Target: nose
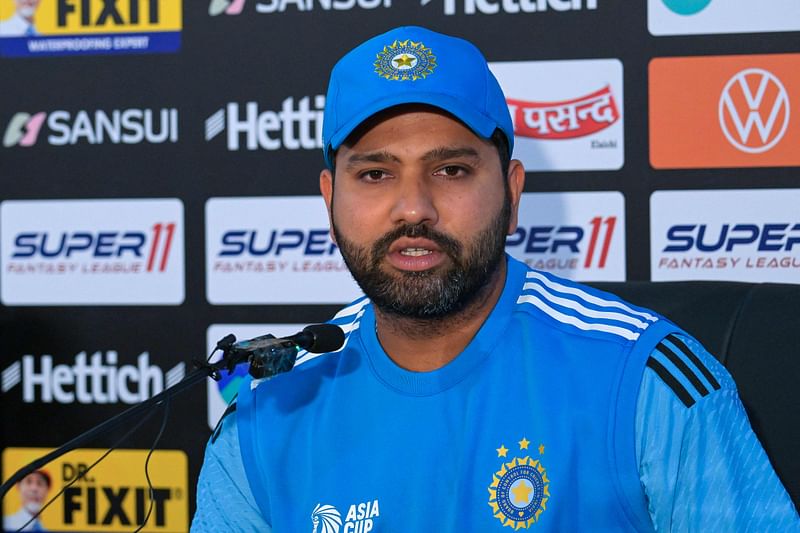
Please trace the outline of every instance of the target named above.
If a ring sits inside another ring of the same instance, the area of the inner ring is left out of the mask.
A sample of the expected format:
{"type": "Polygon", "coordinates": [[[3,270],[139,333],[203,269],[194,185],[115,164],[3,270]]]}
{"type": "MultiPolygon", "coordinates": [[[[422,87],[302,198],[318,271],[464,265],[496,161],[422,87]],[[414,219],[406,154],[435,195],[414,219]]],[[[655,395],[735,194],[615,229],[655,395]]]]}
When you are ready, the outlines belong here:
{"type": "Polygon", "coordinates": [[[435,225],[438,220],[438,212],[431,188],[424,178],[412,177],[405,177],[399,180],[391,213],[391,219],[393,223],[400,224],[405,223],[413,225],[423,223],[435,225]]]}

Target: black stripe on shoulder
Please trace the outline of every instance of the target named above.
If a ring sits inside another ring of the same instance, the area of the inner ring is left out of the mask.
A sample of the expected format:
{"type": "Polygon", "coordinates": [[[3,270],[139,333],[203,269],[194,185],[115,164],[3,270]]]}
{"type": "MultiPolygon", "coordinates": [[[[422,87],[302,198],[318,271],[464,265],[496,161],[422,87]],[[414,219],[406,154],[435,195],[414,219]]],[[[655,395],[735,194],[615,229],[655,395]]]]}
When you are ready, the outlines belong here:
{"type": "Polygon", "coordinates": [[[702,397],[706,396],[709,392],[697,376],[681,358],[668,347],[662,343],[660,343],[654,348],[659,352],[670,360],[692,384],[700,395],[702,397]]]}
{"type": "Polygon", "coordinates": [[[721,387],[718,381],[714,377],[708,369],[692,351],[674,334],[670,334],[666,338],[685,354],[701,372],[712,386],[714,390],[719,390],[721,387]]]}
{"type": "Polygon", "coordinates": [[[679,381],[660,363],[652,357],[649,357],[646,363],[646,366],[654,370],[666,385],[669,386],[687,408],[693,406],[695,401],[679,381]]]}
{"type": "Polygon", "coordinates": [[[227,407],[223,414],[220,418],[215,427],[212,433],[211,441],[212,445],[218,438],[222,428],[222,423],[225,418],[230,414],[236,411],[236,402],[234,401],[227,407]]]}

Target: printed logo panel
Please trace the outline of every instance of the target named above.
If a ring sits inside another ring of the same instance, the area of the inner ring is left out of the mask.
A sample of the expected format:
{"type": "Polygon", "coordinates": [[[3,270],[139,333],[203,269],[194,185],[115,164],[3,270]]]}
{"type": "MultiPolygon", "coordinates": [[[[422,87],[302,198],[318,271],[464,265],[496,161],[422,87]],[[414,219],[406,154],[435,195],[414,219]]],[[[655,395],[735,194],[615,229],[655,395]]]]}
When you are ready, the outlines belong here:
{"type": "Polygon", "coordinates": [[[16,57],[163,52],[172,52],[180,49],[182,22],[182,0],[0,0],[0,55],[16,57]]]}
{"type": "Polygon", "coordinates": [[[134,144],[147,143],[151,144],[174,143],[178,142],[178,110],[174,108],[158,109],[131,109],[106,111],[102,110],[90,111],[83,110],[73,113],[61,110],[49,112],[42,111],[33,113],[23,112],[16,112],[7,124],[1,143],[4,148],[16,147],[29,148],[39,143],[54,146],[61,146],[81,144],[97,145],[108,144],[134,144]]]}
{"type": "Polygon", "coordinates": [[[212,198],[206,202],[206,268],[208,301],[213,304],[321,304],[348,303],[362,294],[350,275],[337,247],[330,238],[327,212],[322,196],[302,197],[212,198]]]}
{"type": "Polygon", "coordinates": [[[772,190],[675,191],[657,191],[651,197],[651,276],[654,281],[695,280],[723,280],[732,281],[800,283],[800,189],[776,189],[772,190]]]}
{"type": "Polygon", "coordinates": [[[254,4],[256,13],[267,14],[289,12],[338,11],[348,11],[356,9],[372,10],[378,8],[390,8],[393,0],[267,0],[259,0],[252,2],[248,0],[210,0],[208,7],[209,16],[230,15],[238,15],[242,13],[248,3],[254,4]]]}
{"type": "Polygon", "coordinates": [[[650,158],[652,166],[657,169],[684,168],[799,166],[800,162],[800,114],[800,54],[666,58],[653,59],[650,64],[650,158]]]}
{"type": "Polygon", "coordinates": [[[1,259],[0,296],[4,305],[179,305],[184,300],[184,238],[183,205],[179,199],[132,199],[128,200],[43,200],[7,201],[0,203],[1,259]]]}
{"type": "Polygon", "coordinates": [[[505,92],[514,125],[515,137],[514,157],[520,159],[528,171],[557,171],[619,169],[624,165],[623,84],[622,63],[615,58],[594,60],[503,62],[490,63],[490,67],[505,92]]]}
{"type": "Polygon", "coordinates": [[[477,14],[490,15],[499,14],[542,13],[550,11],[556,12],[590,10],[596,10],[598,6],[598,0],[420,0],[420,6],[426,6],[435,4],[442,5],[443,15],[472,15],[477,14]]]}
{"type": "MultiPolygon", "coordinates": [[[[211,354],[215,350],[217,342],[229,334],[234,334],[238,342],[269,334],[279,338],[291,335],[303,330],[306,324],[212,324],[207,330],[207,353],[211,354]]],[[[229,374],[225,371],[222,372],[222,379],[218,382],[208,378],[207,383],[208,413],[208,425],[213,430],[222,416],[229,403],[235,398],[242,380],[247,376],[248,364],[239,364],[234,373],[229,374]]],[[[221,352],[217,352],[210,361],[215,362],[221,358],[221,352]]]]}
{"type": "Polygon", "coordinates": [[[224,132],[226,146],[229,151],[247,150],[318,150],[322,148],[322,125],[325,102],[325,96],[317,95],[313,97],[306,96],[299,98],[290,97],[283,100],[280,110],[262,110],[257,102],[248,102],[244,104],[233,102],[227,104],[210,115],[205,121],[205,139],[208,143],[224,132]]]}
{"type": "Polygon", "coordinates": [[[310,524],[313,528],[312,532],[327,533],[357,533],[366,533],[374,530],[379,531],[381,527],[375,528],[380,522],[381,511],[379,500],[375,499],[361,502],[353,503],[342,509],[347,509],[346,513],[341,512],[334,505],[317,503],[310,514],[310,524]]]}
{"type": "Polygon", "coordinates": [[[507,252],[536,269],[551,272],[560,276],[576,280],[609,281],[624,281],[626,277],[624,196],[618,192],[582,192],[578,193],[523,193],[520,204],[519,224],[515,233],[507,238],[506,247],[507,252]]]}
{"type": "MultiPolygon", "coordinates": [[[[15,531],[24,525],[30,516],[29,510],[35,512],[60,491],[65,490],[42,514],[37,525],[31,531],[90,532],[129,532],[142,525],[152,502],[152,511],[143,532],[178,533],[189,530],[188,462],[185,452],[177,450],[155,450],[149,460],[148,472],[154,489],[151,495],[145,475],[145,461],[149,450],[117,449],[88,472],[88,468],[105,453],[106,449],[77,449],[47,464],[41,469],[23,478],[3,499],[4,530],[15,531]]],[[[3,481],[26,464],[52,451],[46,448],[5,448],[2,454],[3,481]]]]}
{"type": "Polygon", "coordinates": [[[769,2],[754,2],[750,0],[648,0],[648,27],[651,34],[656,36],[675,35],[703,34],[800,31],[800,4],[795,0],[769,0],[769,2]]]}
{"type": "Polygon", "coordinates": [[[120,364],[117,350],[106,350],[93,352],[81,351],[69,362],[55,364],[53,356],[47,353],[40,356],[27,354],[3,369],[1,389],[3,394],[11,393],[19,385],[23,403],[102,405],[107,404],[136,404],[152,397],[185,378],[186,366],[181,362],[166,371],[150,362],[150,354],[146,351],[136,356],[134,364],[120,364]]]}

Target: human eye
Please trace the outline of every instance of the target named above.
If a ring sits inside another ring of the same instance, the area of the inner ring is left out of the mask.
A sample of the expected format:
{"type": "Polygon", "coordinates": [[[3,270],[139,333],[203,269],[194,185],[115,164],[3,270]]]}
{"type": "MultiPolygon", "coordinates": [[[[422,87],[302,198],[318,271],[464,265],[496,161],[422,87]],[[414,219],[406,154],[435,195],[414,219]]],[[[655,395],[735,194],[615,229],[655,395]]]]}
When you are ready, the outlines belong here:
{"type": "Polygon", "coordinates": [[[387,179],[390,175],[386,171],[379,169],[371,169],[360,173],[359,177],[362,181],[374,183],[383,181],[387,179]]]}
{"type": "Polygon", "coordinates": [[[461,178],[467,176],[469,172],[468,169],[463,166],[459,165],[446,165],[435,171],[434,175],[442,177],[448,179],[454,179],[461,178]]]}

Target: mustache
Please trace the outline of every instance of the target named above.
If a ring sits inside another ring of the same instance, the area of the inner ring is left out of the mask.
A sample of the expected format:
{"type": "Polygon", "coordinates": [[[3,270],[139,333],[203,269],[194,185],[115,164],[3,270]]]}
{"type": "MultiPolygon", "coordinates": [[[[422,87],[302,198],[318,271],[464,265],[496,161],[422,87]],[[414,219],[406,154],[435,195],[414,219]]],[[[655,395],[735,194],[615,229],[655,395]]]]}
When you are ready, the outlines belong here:
{"type": "Polygon", "coordinates": [[[455,239],[424,224],[404,224],[388,232],[376,241],[373,245],[372,250],[373,254],[372,257],[376,261],[387,254],[389,248],[393,242],[402,237],[417,238],[424,238],[432,241],[438,245],[448,256],[455,260],[461,256],[462,252],[462,245],[455,239]]]}

